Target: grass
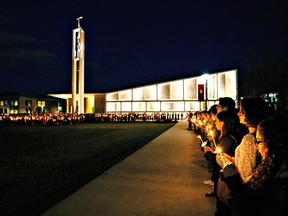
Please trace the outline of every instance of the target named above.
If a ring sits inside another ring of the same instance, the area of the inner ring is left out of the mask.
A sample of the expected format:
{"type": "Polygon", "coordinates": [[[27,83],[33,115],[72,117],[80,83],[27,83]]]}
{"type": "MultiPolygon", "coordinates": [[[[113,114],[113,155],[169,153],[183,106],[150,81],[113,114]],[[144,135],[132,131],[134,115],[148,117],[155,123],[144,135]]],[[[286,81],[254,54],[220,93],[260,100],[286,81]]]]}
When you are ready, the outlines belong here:
{"type": "Polygon", "coordinates": [[[80,187],[135,151],[140,148],[175,124],[174,123],[160,124],[156,124],[152,122],[136,122],[132,123],[115,123],[87,124],[56,126],[6,126],[0,125],[0,133],[1,137],[0,146],[0,216],[6,216],[11,215],[15,216],[20,215],[38,215],[73,192],[80,187]]]}

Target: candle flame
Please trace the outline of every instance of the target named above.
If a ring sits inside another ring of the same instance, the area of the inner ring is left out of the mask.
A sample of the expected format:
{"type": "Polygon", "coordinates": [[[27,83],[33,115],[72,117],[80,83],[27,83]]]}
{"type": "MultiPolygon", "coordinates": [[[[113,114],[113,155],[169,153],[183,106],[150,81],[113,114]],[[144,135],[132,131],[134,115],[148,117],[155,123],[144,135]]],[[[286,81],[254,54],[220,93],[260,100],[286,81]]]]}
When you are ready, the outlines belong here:
{"type": "Polygon", "coordinates": [[[217,147],[216,150],[217,153],[221,153],[222,152],[221,148],[217,147]]]}

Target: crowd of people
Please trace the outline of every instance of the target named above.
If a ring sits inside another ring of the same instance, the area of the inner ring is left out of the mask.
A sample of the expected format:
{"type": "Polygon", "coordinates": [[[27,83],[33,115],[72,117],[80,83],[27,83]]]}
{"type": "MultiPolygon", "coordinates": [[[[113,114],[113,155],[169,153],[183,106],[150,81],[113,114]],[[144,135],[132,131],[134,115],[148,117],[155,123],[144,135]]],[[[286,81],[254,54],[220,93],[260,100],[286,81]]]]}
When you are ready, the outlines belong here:
{"type": "Polygon", "coordinates": [[[157,113],[150,113],[152,114],[144,113],[140,113],[131,112],[127,113],[123,113],[119,114],[115,113],[96,113],[80,114],[62,113],[52,114],[48,113],[32,114],[20,114],[4,115],[0,115],[0,124],[5,124],[5,125],[9,124],[32,125],[65,125],[83,123],[91,123],[114,122],[124,122],[147,121],[178,121],[184,119],[183,114],[157,113]]]}
{"type": "MultiPolygon", "coordinates": [[[[199,137],[200,147],[203,151],[203,156],[210,168],[212,178],[203,180],[203,183],[211,186],[211,190],[204,194],[208,197],[216,197],[216,209],[215,216],[260,216],[283,215],[288,212],[288,206],[286,203],[288,199],[288,144],[285,136],[288,135],[288,121],[287,116],[277,113],[261,98],[243,98],[240,102],[239,108],[237,108],[234,99],[227,97],[219,98],[219,103],[210,107],[209,111],[190,113],[187,115],[188,125],[187,129],[195,132],[199,137]]],[[[96,122],[113,122],[119,121],[123,122],[142,121],[163,121],[168,119],[179,120],[183,119],[182,115],[158,113],[157,114],[133,113],[120,114],[106,113],[82,114],[67,114],[60,113],[56,114],[24,114],[4,116],[0,116],[0,124],[62,125],[66,124],[96,122]]]]}
{"type": "Polygon", "coordinates": [[[216,209],[215,216],[261,216],[280,215],[287,214],[288,210],[288,206],[286,203],[288,199],[288,144],[285,137],[288,132],[287,122],[288,122],[287,116],[274,112],[272,108],[261,98],[243,98],[240,103],[239,108],[237,108],[234,100],[228,97],[219,98],[219,103],[210,107],[209,111],[191,113],[187,116],[188,124],[188,130],[192,130],[198,135],[200,143],[200,147],[203,151],[203,156],[210,168],[211,178],[202,182],[212,187],[212,190],[206,193],[205,196],[210,197],[216,197],[216,209]]]}

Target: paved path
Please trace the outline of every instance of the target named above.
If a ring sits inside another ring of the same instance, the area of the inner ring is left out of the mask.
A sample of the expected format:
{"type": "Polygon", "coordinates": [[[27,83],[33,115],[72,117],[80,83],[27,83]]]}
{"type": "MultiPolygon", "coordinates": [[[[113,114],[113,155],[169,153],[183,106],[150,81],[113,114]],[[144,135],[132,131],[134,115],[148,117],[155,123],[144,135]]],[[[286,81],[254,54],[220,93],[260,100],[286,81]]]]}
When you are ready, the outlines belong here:
{"type": "Polygon", "coordinates": [[[207,198],[203,195],[212,188],[203,184],[203,180],[209,179],[211,175],[205,166],[205,160],[199,146],[197,136],[192,132],[186,130],[187,122],[178,122],[176,125],[140,149],[87,184],[65,199],[43,213],[42,216],[150,216],[195,216],[213,216],[215,211],[215,198],[207,198]]]}

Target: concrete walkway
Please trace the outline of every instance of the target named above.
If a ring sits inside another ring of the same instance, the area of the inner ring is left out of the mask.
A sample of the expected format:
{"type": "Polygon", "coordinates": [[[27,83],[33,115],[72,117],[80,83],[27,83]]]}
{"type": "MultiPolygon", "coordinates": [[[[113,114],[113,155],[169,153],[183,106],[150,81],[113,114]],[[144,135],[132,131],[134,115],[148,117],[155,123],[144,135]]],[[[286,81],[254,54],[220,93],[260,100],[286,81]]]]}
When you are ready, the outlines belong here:
{"type": "Polygon", "coordinates": [[[204,185],[203,180],[209,179],[211,175],[205,166],[206,162],[200,149],[198,139],[194,132],[187,131],[187,122],[178,122],[177,124],[139,150],[105,172],[81,188],[71,195],[43,213],[42,216],[150,216],[164,216],[168,215],[175,216],[213,216],[215,212],[215,198],[207,198],[203,195],[211,190],[211,186],[204,185]]]}

